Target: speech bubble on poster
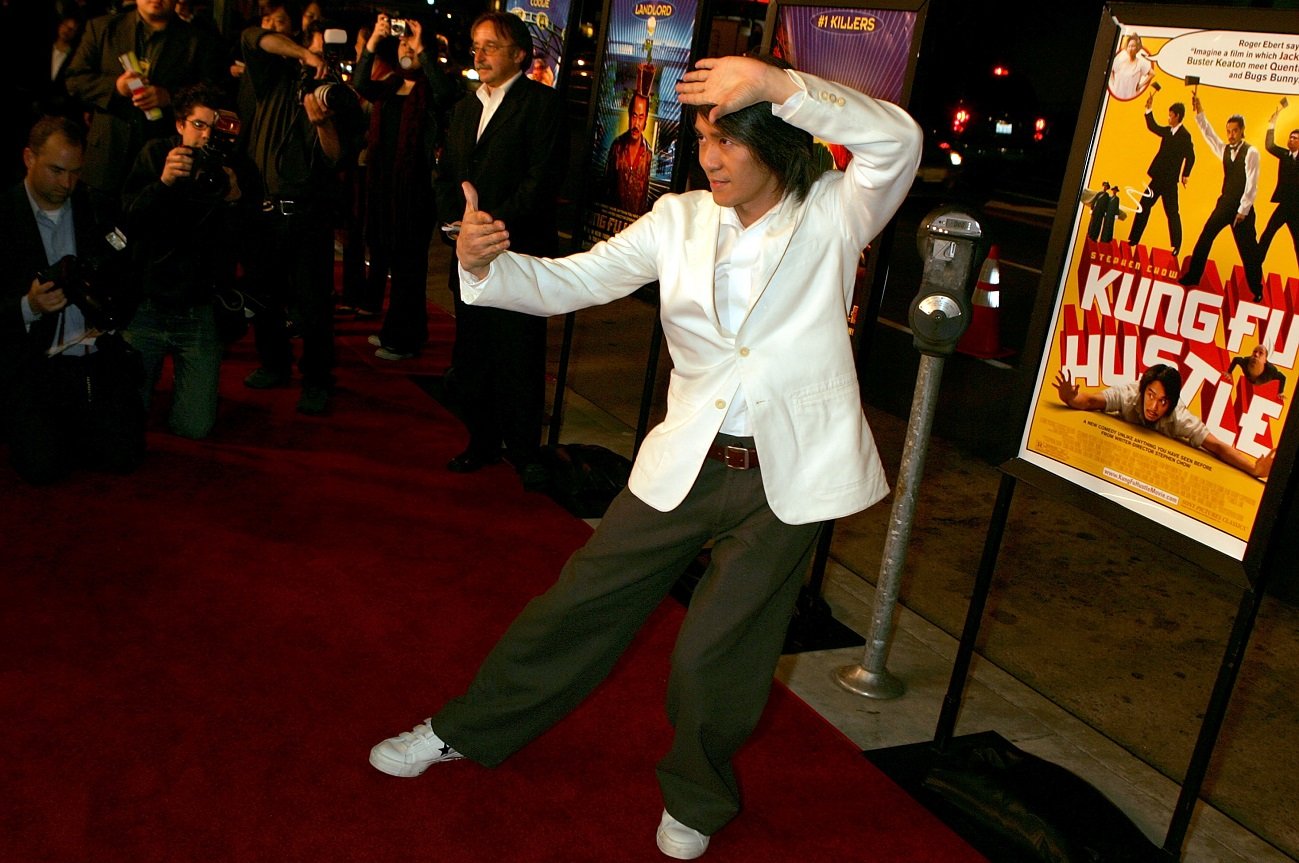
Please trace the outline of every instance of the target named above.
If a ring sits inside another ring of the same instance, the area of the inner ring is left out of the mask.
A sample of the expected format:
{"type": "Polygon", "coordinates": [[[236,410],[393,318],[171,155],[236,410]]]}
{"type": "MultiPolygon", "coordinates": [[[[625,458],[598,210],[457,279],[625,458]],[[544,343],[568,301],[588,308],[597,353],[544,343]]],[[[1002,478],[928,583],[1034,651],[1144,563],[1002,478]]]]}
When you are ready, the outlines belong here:
{"type": "Polygon", "coordinates": [[[1206,30],[1186,34],[1171,39],[1151,58],[1162,71],[1179,78],[1198,77],[1200,84],[1256,92],[1285,94],[1294,93],[1299,86],[1299,35],[1206,30]]]}

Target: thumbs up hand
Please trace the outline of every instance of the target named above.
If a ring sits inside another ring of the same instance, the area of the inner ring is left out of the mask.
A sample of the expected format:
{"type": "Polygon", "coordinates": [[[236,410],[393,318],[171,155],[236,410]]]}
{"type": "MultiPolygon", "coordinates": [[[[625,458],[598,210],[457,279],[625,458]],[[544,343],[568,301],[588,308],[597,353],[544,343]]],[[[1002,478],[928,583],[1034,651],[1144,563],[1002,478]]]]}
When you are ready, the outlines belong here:
{"type": "Polygon", "coordinates": [[[490,262],[509,248],[509,235],[503,222],[493,219],[489,214],[478,209],[478,192],[471,183],[465,181],[462,185],[465,195],[466,205],[456,242],[456,252],[461,266],[476,278],[486,278],[490,262]]]}

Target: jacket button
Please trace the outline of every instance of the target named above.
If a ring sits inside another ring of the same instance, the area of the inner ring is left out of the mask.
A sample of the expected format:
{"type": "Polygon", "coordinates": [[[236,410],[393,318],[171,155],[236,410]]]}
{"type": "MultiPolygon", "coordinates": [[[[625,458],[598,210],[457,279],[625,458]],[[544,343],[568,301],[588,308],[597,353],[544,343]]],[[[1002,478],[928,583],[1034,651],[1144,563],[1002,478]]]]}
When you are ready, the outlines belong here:
{"type": "Polygon", "coordinates": [[[746,347],[742,347],[739,351],[740,357],[747,357],[750,353],[750,349],[746,347]]]}
{"type": "Polygon", "coordinates": [[[715,403],[715,407],[718,409],[724,409],[726,406],[726,401],[719,399],[715,403]]]}

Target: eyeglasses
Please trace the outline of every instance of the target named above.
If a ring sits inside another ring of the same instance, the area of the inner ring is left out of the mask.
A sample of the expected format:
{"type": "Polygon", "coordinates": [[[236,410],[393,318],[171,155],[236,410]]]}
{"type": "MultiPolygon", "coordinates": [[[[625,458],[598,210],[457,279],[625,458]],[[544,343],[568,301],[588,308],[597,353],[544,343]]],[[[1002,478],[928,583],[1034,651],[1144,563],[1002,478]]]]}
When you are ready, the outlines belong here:
{"type": "Polygon", "coordinates": [[[470,56],[475,58],[478,54],[497,55],[506,50],[517,47],[512,43],[504,43],[488,42],[480,45],[476,44],[472,45],[470,49],[470,56]]]}
{"type": "Polygon", "coordinates": [[[199,132],[202,132],[212,128],[212,124],[202,120],[196,119],[187,119],[186,122],[194,129],[199,132]]]}

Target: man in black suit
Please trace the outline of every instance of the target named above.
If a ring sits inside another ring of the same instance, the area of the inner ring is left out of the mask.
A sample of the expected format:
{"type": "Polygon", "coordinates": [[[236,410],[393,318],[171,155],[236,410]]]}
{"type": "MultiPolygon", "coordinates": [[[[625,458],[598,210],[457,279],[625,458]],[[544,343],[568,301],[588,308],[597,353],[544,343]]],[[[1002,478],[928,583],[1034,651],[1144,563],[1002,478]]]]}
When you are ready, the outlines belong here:
{"type": "Polygon", "coordinates": [[[10,448],[10,460],[19,475],[36,485],[55,481],[77,465],[95,466],[122,473],[135,469],[144,455],[144,414],[138,391],[140,368],[138,360],[117,334],[101,332],[105,324],[81,294],[72,290],[75,280],[54,277],[46,271],[70,254],[82,258],[96,255],[104,246],[104,228],[96,223],[85,191],[79,187],[85,142],[79,126],[64,117],[49,117],[34,125],[24,155],[26,179],[11,188],[0,203],[0,259],[6,263],[0,282],[0,423],[10,448]]]}
{"type": "Polygon", "coordinates": [[[1245,121],[1242,115],[1231,115],[1226,122],[1227,141],[1220,139],[1205,116],[1198,96],[1193,96],[1193,107],[1197,123],[1211,152],[1222,161],[1224,177],[1220,195],[1203,228],[1179,283],[1187,287],[1199,285],[1215,240],[1224,228],[1230,228],[1240,256],[1245,279],[1256,303],[1263,300],[1262,269],[1255,229],[1255,200],[1258,188],[1260,158],[1257,149],[1245,141],[1245,121]]]}
{"type": "Polygon", "coordinates": [[[1112,241],[1115,222],[1121,212],[1121,201],[1119,197],[1119,189],[1117,184],[1109,184],[1105,199],[1102,203],[1104,210],[1099,239],[1102,242],[1107,243],[1112,241]]]}
{"type": "Polygon", "coordinates": [[[1182,243],[1182,228],[1179,210],[1179,185],[1185,186],[1195,161],[1194,149],[1190,132],[1183,125],[1185,106],[1181,103],[1173,103],[1168,110],[1169,126],[1161,126],[1154,120],[1152,110],[1154,95],[1153,90],[1145,103],[1145,120],[1148,130],[1161,139],[1158,150],[1148,169],[1149,183],[1142,197],[1129,234],[1129,242],[1134,245],[1139,243],[1154,204],[1162,198],[1168,223],[1169,239],[1174,257],[1179,254],[1182,243]]]}
{"type": "MultiPolygon", "coordinates": [[[[465,206],[461,183],[469,180],[479,191],[480,207],[506,223],[511,251],[550,257],[559,251],[555,209],[567,158],[567,128],[562,100],[553,90],[521,74],[532,55],[532,39],[523,21],[509,13],[485,13],[471,27],[473,58],[481,85],[475,96],[462,99],[454,109],[438,181],[438,212],[463,213],[465,206]]],[[[518,312],[463,304],[460,299],[458,273],[453,259],[448,277],[456,308],[456,341],[453,357],[454,383],[470,438],[467,449],[448,463],[449,470],[466,474],[501,459],[502,448],[528,488],[545,483],[545,471],[537,461],[544,404],[546,319],[518,312]]]]}
{"type": "Polygon", "coordinates": [[[1110,198],[1109,193],[1110,185],[1108,181],[1102,183],[1102,189],[1090,201],[1087,205],[1091,211],[1089,218],[1087,230],[1087,237],[1092,240],[1099,240],[1104,219],[1109,210],[1109,204],[1110,198]]]}
{"type": "Polygon", "coordinates": [[[209,31],[183,21],[174,14],[175,0],[139,0],[135,7],[91,21],[66,71],[67,90],[93,112],[88,137],[84,180],[91,189],[97,207],[107,214],[116,214],[122,186],[137,154],[147,140],[174,135],[175,123],[170,107],[170,96],[176,89],[201,82],[219,86],[225,77],[222,50],[216,37],[209,31]],[[119,57],[133,52],[140,67],[140,74],[125,72],[119,57]]]}
{"type": "Polygon", "coordinates": [[[1258,240],[1260,262],[1265,259],[1273,237],[1283,225],[1288,228],[1294,245],[1297,261],[1299,261],[1299,129],[1290,130],[1287,148],[1279,147],[1275,141],[1275,128],[1282,106],[1278,107],[1269,120],[1265,141],[1265,149],[1279,160],[1277,183],[1270,201],[1277,205],[1258,240]]]}

